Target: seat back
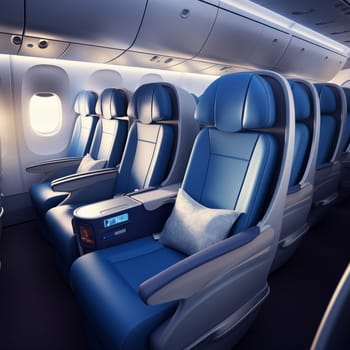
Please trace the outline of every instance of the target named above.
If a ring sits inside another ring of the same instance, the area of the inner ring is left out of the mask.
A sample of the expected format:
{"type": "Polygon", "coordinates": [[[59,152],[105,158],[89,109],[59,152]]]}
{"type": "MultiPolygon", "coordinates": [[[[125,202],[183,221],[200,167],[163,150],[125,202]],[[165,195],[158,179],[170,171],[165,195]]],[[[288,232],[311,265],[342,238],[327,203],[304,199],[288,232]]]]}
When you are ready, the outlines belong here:
{"type": "Polygon", "coordinates": [[[272,267],[272,271],[278,268],[290,258],[296,249],[303,235],[309,230],[308,217],[312,204],[314,185],[316,165],[317,152],[319,140],[320,118],[319,111],[319,101],[316,89],[312,84],[304,80],[297,79],[289,81],[292,91],[295,110],[295,140],[292,167],[287,197],[284,209],[282,225],[278,249],[272,267]]]}
{"type": "Polygon", "coordinates": [[[177,182],[181,181],[191,146],[198,129],[193,118],[195,104],[191,95],[166,83],[151,83],[140,86],[134,93],[129,106],[128,114],[134,121],[129,131],[127,142],[120,166],[116,189],[116,193],[123,193],[158,185],[177,182]],[[180,105],[180,101],[185,102],[180,105]]]}
{"type": "MultiPolygon", "coordinates": [[[[289,183],[289,188],[291,188],[299,183],[305,174],[308,163],[313,159],[313,155],[318,152],[311,153],[312,143],[318,142],[318,138],[314,137],[316,135],[315,124],[316,115],[315,114],[316,102],[310,90],[313,88],[304,81],[291,80],[290,83],[293,95],[295,108],[295,139],[293,161],[291,175],[289,183]]],[[[314,168],[312,172],[312,178],[314,175],[314,168]]],[[[313,179],[309,182],[313,183],[313,179]]]]}
{"type": "Polygon", "coordinates": [[[344,87],[343,89],[345,94],[347,109],[345,121],[343,136],[342,146],[341,148],[342,152],[350,152],[349,146],[350,144],[350,88],[346,88],[344,87]]]}
{"type": "Polygon", "coordinates": [[[89,151],[98,119],[98,116],[95,115],[95,110],[97,98],[97,94],[92,91],[82,91],[78,93],[75,99],[74,106],[74,112],[77,114],[76,119],[67,153],[67,157],[79,157],[85,155],[89,151]]]}
{"type": "Polygon", "coordinates": [[[127,112],[128,99],[126,91],[121,89],[107,88],[102,92],[97,101],[96,109],[96,113],[100,116],[89,153],[96,160],[106,160],[106,164],[105,167],[114,167],[119,164],[122,156],[128,131],[128,119],[126,118],[127,112]]]}
{"type": "Polygon", "coordinates": [[[335,84],[327,83],[322,84],[315,84],[319,96],[320,104],[320,135],[316,167],[315,182],[313,197],[313,205],[308,220],[311,226],[318,222],[324,215],[327,208],[334,204],[339,197],[339,191],[341,176],[341,149],[343,132],[345,123],[346,107],[346,101],[344,92],[342,88],[335,84]]]}
{"type": "Polygon", "coordinates": [[[282,157],[280,136],[276,132],[276,127],[279,123],[280,106],[276,107],[276,94],[267,78],[253,73],[244,73],[224,76],[210,86],[200,98],[198,104],[196,112],[196,118],[199,123],[209,125],[200,132],[196,142],[183,184],[183,189],[194,199],[206,207],[225,209],[232,209],[241,213],[240,217],[234,227],[233,232],[238,232],[258,223],[270,202],[275,189],[282,157]]]}
{"type": "MultiPolygon", "coordinates": [[[[139,288],[139,295],[151,305],[176,300],[180,301],[175,313],[158,327],[151,335],[152,348],[159,349],[170,348],[194,348],[209,345],[220,348],[220,341],[233,347],[253,318],[259,306],[268,294],[267,277],[276,251],[291,168],[294,144],[294,109],[290,87],[284,78],[274,72],[243,72],[222,76],[212,83],[199,99],[195,116],[198,122],[205,125],[196,138],[181,189],[198,203],[189,205],[185,203],[186,212],[193,215],[181,215],[174,220],[174,230],[167,231],[168,221],[161,235],[160,242],[175,251],[186,253],[186,258],[142,283],[139,288]],[[221,215],[217,209],[232,209],[240,214],[227,235],[227,230],[217,240],[212,226],[207,225],[197,232],[196,228],[200,222],[199,217],[194,223],[192,218],[201,215],[207,223],[212,214],[217,218],[221,215]],[[210,244],[191,254],[182,243],[195,231],[193,239],[200,241],[210,240],[210,244]],[[186,331],[191,326],[191,332],[186,331]]],[[[172,215],[181,212],[182,195],[177,197],[172,215]]]]}
{"type": "Polygon", "coordinates": [[[340,94],[340,89],[337,85],[326,83],[328,84],[315,84],[317,90],[319,95],[320,105],[320,139],[317,160],[317,170],[328,163],[333,162],[339,157],[339,153],[342,131],[343,133],[343,108],[342,97],[340,94]]]}

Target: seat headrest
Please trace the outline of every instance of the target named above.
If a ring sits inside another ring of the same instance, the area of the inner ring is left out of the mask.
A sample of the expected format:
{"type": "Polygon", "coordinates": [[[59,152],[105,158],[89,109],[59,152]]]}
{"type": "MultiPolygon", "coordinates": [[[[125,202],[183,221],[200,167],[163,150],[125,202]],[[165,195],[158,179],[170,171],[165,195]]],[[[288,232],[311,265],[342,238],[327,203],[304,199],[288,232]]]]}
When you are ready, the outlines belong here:
{"type": "Polygon", "coordinates": [[[350,88],[343,88],[346,98],[347,104],[347,114],[350,114],[350,88]]]}
{"type": "Polygon", "coordinates": [[[96,108],[96,113],[102,117],[106,119],[111,119],[119,117],[127,116],[127,95],[125,91],[121,89],[111,88],[107,88],[102,91],[97,101],[96,108]]]}
{"type": "Polygon", "coordinates": [[[173,101],[170,92],[170,87],[160,83],[149,83],[141,86],[136,90],[131,100],[128,111],[128,115],[136,119],[145,124],[150,124],[153,122],[173,119],[173,101]]]}
{"type": "Polygon", "coordinates": [[[320,103],[320,110],[321,114],[332,114],[336,112],[336,99],[334,94],[330,87],[324,84],[315,84],[317,90],[319,95],[320,103]]]}
{"type": "Polygon", "coordinates": [[[200,123],[214,126],[223,131],[234,132],[246,129],[267,128],[273,126],[275,122],[275,98],[270,84],[263,78],[256,73],[248,72],[236,73],[223,76],[218,79],[211,84],[200,97],[198,103],[195,115],[196,120],[200,123]]]}
{"type": "Polygon", "coordinates": [[[295,117],[296,121],[304,120],[309,118],[311,114],[310,98],[309,97],[306,90],[305,89],[301,84],[295,81],[291,80],[292,81],[289,81],[291,88],[294,100],[295,112],[295,117]]]}
{"type": "Polygon", "coordinates": [[[97,99],[97,95],[95,92],[91,91],[83,91],[79,92],[75,99],[74,106],[74,111],[78,114],[82,115],[83,116],[87,116],[93,114],[95,114],[96,103],[97,99]]]}

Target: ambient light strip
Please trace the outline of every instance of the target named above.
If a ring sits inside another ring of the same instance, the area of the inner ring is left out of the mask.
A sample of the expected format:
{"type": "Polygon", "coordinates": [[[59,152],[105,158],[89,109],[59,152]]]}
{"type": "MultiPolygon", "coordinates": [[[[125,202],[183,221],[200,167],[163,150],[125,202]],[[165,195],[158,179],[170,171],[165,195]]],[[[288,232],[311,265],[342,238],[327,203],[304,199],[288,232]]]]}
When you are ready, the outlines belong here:
{"type": "Polygon", "coordinates": [[[350,56],[350,48],[313,30],[274,12],[249,0],[221,0],[219,7],[226,8],[233,7],[232,10],[236,9],[251,18],[259,20],[266,24],[271,24],[276,27],[276,26],[288,31],[292,35],[294,34],[307,40],[310,40],[314,43],[321,45],[348,57],[350,56]]]}

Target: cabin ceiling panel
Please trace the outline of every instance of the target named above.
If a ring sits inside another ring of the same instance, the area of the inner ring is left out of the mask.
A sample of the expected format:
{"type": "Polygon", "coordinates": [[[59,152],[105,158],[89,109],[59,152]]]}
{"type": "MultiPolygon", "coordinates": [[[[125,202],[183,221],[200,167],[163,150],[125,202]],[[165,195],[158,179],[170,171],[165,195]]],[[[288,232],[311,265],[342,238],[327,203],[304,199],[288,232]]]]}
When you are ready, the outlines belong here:
{"type": "Polygon", "coordinates": [[[12,34],[4,33],[0,33],[0,43],[1,53],[4,54],[17,54],[19,50],[20,46],[19,45],[15,45],[12,40],[13,35],[12,34]]]}
{"type": "Polygon", "coordinates": [[[89,45],[79,44],[73,43],[75,44],[70,44],[66,51],[59,58],[77,61],[82,61],[100,63],[105,63],[111,61],[120,55],[125,51],[123,50],[115,49],[99,47],[89,45]]]}
{"type": "Polygon", "coordinates": [[[175,71],[191,73],[200,73],[206,69],[207,69],[211,67],[216,64],[209,62],[199,61],[197,60],[191,59],[179,64],[172,67],[171,66],[171,70],[175,71]]]}
{"type": "Polygon", "coordinates": [[[125,65],[148,68],[159,69],[167,69],[172,67],[185,61],[186,60],[182,58],[166,56],[155,53],[151,54],[142,52],[136,52],[129,50],[114,60],[109,62],[110,64],[125,65]]]}
{"type": "Polygon", "coordinates": [[[69,45],[69,43],[61,41],[53,40],[42,39],[31,37],[24,36],[22,40],[22,44],[18,52],[20,55],[24,55],[38,57],[56,58],[62,55],[69,45]]]}

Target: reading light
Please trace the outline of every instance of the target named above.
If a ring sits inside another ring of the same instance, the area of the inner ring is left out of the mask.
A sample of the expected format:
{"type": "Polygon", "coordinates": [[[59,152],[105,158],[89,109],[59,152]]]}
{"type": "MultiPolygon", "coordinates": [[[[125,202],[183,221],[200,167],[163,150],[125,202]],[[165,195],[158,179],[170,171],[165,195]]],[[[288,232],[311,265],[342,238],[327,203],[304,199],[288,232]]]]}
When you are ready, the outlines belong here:
{"type": "Polygon", "coordinates": [[[305,39],[310,40],[313,42],[326,47],[343,55],[350,56],[350,48],[317,32],[312,30],[262,6],[259,5],[249,0],[221,0],[220,6],[224,8],[232,8],[240,11],[239,14],[244,15],[257,20],[263,23],[271,24],[275,27],[279,27],[287,31],[291,34],[295,34],[305,39]]]}

